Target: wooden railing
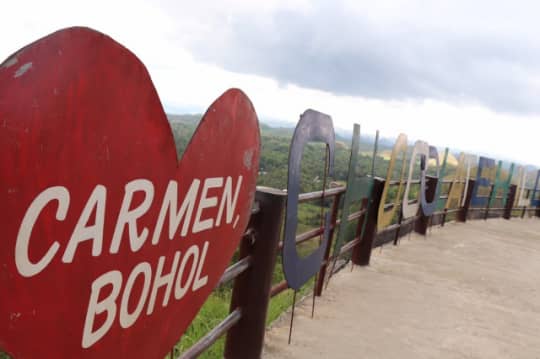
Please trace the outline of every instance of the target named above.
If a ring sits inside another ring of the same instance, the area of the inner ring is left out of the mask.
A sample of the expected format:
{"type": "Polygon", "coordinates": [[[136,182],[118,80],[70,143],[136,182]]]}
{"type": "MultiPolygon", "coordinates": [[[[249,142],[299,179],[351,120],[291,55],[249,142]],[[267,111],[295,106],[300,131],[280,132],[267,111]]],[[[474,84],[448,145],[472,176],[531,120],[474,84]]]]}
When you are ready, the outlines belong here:
{"type": "MultiPolygon", "coordinates": [[[[272,285],[272,279],[278,254],[282,248],[281,233],[287,192],[268,188],[258,188],[250,222],[240,246],[238,260],[225,271],[217,286],[234,281],[230,309],[230,314],[188,350],[181,354],[180,358],[194,358],[201,354],[221,337],[226,336],[224,358],[260,358],[264,342],[266,317],[270,299],[288,289],[287,281],[283,281],[272,285]]],[[[324,289],[324,284],[337,268],[328,265],[340,257],[350,253],[350,260],[356,265],[369,265],[372,248],[389,243],[398,244],[400,238],[412,232],[427,235],[429,227],[442,226],[451,221],[464,222],[468,220],[502,217],[508,219],[533,215],[540,218],[540,208],[532,207],[514,207],[517,186],[511,185],[504,207],[470,207],[471,197],[475,180],[469,180],[468,189],[463,206],[451,209],[447,208],[437,211],[427,218],[421,211],[414,217],[402,220],[400,215],[395,222],[384,228],[377,230],[377,215],[385,182],[383,178],[375,178],[371,199],[373,204],[369,211],[366,210],[366,199],[362,203],[361,209],[348,215],[348,222],[356,222],[358,230],[341,248],[339,253],[332,253],[334,233],[340,222],[338,215],[342,198],[346,190],[344,186],[316,192],[300,194],[299,203],[320,199],[330,202],[331,218],[329,242],[315,283],[314,294],[320,296],[324,289]]],[[[317,239],[324,233],[324,227],[318,227],[296,235],[296,245],[317,239]]],[[[427,176],[427,196],[433,198],[437,182],[437,178],[427,176]]],[[[446,200],[450,187],[447,192],[440,195],[437,201],[446,200]]],[[[392,181],[389,185],[399,185],[400,181],[392,181]]],[[[396,204],[390,203],[383,206],[390,208],[396,204]]],[[[526,188],[528,198],[532,189],[526,188]]],[[[503,198],[499,196],[495,198],[500,202],[503,198]]],[[[418,185],[418,180],[410,182],[418,185]]],[[[443,181],[446,185],[452,181],[443,181]]]]}

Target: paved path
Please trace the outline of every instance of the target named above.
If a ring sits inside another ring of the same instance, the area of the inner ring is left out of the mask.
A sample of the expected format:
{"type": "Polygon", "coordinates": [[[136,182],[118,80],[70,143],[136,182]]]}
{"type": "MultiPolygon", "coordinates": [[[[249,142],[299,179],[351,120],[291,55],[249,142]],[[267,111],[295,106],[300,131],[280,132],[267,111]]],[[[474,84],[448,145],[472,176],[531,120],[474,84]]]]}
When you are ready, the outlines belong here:
{"type": "Polygon", "coordinates": [[[264,358],[431,358],[540,358],[540,219],[510,220],[496,219],[487,221],[472,221],[465,224],[450,224],[440,229],[436,229],[425,239],[414,234],[409,241],[405,236],[398,247],[388,245],[381,251],[375,248],[370,266],[365,268],[356,267],[353,272],[346,268],[333,278],[328,289],[317,302],[315,319],[311,319],[311,298],[305,300],[297,307],[292,345],[287,346],[289,315],[281,317],[267,333],[264,358]]]}

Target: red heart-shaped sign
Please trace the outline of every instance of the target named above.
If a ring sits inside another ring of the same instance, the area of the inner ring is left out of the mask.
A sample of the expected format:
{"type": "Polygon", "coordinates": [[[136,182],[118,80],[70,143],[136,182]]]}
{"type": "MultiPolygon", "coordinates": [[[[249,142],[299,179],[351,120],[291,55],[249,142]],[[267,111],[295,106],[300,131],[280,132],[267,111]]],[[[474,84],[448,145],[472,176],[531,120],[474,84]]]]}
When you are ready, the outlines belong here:
{"type": "Polygon", "coordinates": [[[50,35],[24,48],[0,65],[0,211],[3,232],[0,244],[0,347],[17,358],[96,358],[162,358],[178,340],[215,286],[235,251],[248,221],[255,190],[260,146],[258,120],[250,100],[240,90],[229,90],[209,107],[182,158],[178,163],[173,137],[161,104],[145,67],[133,54],[107,36],[85,28],[70,28],[50,35]]]}

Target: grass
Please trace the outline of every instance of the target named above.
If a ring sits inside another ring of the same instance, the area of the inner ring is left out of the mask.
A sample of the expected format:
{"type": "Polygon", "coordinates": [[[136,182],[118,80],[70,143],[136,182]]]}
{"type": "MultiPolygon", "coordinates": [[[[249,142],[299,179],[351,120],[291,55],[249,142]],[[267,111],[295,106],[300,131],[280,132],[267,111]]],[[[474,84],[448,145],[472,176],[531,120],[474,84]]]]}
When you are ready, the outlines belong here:
{"type": "MultiPolygon", "coordinates": [[[[217,291],[211,294],[194,320],[183,335],[179,343],[174,347],[175,356],[188,349],[220,322],[229,314],[229,308],[231,296],[231,290],[225,291],[217,291]]],[[[223,356],[224,346],[224,337],[222,337],[207,350],[200,358],[218,358],[223,356]]]]}
{"type": "MultiPolygon", "coordinates": [[[[228,315],[231,296],[231,291],[229,290],[220,293],[213,293],[204,304],[201,310],[183,336],[181,341],[174,347],[175,357],[192,346],[228,315]]],[[[292,305],[293,294],[293,290],[287,290],[273,297],[269,304],[267,315],[266,324],[269,325],[275,320],[292,305]]],[[[219,358],[223,357],[225,343],[225,339],[223,336],[198,358],[205,359],[219,358]]],[[[313,287],[314,280],[313,278],[305,284],[297,294],[297,299],[311,291],[313,287]]]]}

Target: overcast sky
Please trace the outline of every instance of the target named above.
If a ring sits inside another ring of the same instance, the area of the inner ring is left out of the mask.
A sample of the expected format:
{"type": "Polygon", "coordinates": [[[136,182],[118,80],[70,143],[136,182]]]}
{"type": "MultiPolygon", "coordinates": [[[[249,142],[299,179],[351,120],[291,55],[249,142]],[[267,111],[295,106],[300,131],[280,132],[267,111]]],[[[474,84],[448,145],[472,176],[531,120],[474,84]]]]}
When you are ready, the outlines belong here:
{"type": "Polygon", "coordinates": [[[305,109],[311,108],[330,114],[338,128],[352,129],[352,122],[360,123],[363,132],[374,133],[377,128],[385,138],[404,132],[412,139],[422,139],[436,145],[468,150],[474,153],[490,153],[496,157],[513,159],[525,164],[540,165],[540,153],[537,139],[540,134],[540,29],[538,18],[540,1],[422,1],[418,0],[336,1],[267,0],[203,1],[54,1],[6,2],[0,12],[0,61],[21,47],[56,30],[70,26],[88,26],[107,34],[133,51],[147,66],[167,111],[200,113],[228,87],[240,87],[251,99],[260,117],[295,122],[305,109]]]}

